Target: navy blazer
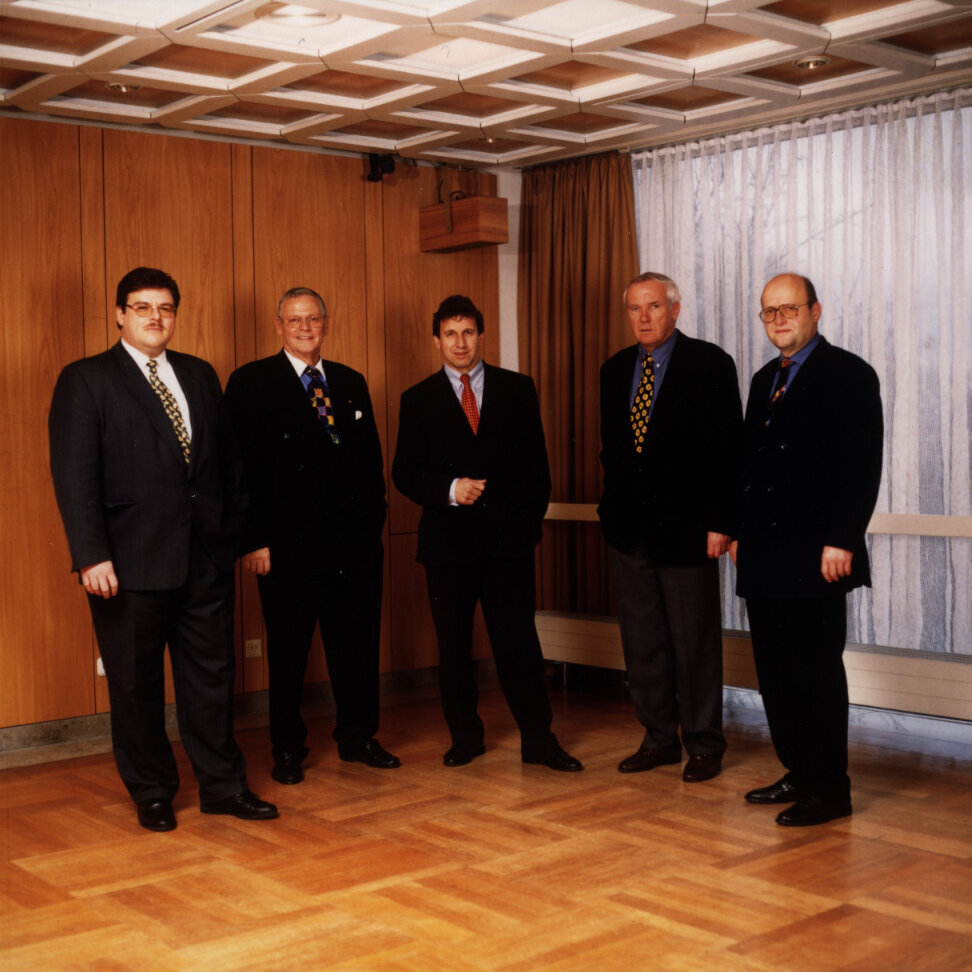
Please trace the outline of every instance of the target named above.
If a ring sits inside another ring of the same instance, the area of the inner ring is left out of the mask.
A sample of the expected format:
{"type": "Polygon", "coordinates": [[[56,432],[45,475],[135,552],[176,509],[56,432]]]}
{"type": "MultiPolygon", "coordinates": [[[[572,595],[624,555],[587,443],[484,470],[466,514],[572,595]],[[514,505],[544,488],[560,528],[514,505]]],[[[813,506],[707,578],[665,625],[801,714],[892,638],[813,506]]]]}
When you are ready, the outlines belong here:
{"type": "Polygon", "coordinates": [[[473,434],[460,402],[443,368],[403,393],[401,397],[397,446],[391,475],[396,486],[407,497],[423,507],[419,526],[417,560],[426,565],[456,564],[485,558],[512,558],[529,554],[541,539],[543,518],[550,498],[551,480],[537,394],[531,377],[486,364],[478,434],[473,434]],[[483,496],[472,506],[450,506],[448,493],[452,480],[463,477],[487,479],[483,496]]]}
{"type": "Polygon", "coordinates": [[[745,442],[738,531],[737,592],[742,597],[811,597],[871,584],[865,531],[877,499],[882,467],[883,422],[879,383],[875,370],[858,356],[831,345],[822,337],[774,408],[768,425],[770,391],[779,365],[778,355],[759,370],[752,379],[745,420],[745,442]],[[850,577],[828,585],[819,571],[823,546],[836,546],[854,553],[850,577]]]}
{"type": "Polygon", "coordinates": [[[735,504],[742,430],[742,409],[735,366],[731,357],[718,346],[678,332],[661,388],[656,395],[642,453],[636,453],[630,419],[630,393],[640,346],[633,345],[613,355],[600,369],[601,462],[604,469],[604,489],[598,511],[606,540],[613,548],[629,554],[642,542],[651,558],[666,565],[699,565],[707,561],[707,532],[732,534],[736,519],[735,504]]]}
{"type": "Polygon", "coordinates": [[[231,570],[236,557],[246,498],[241,464],[232,430],[223,411],[220,383],[212,367],[202,359],[170,350],[166,353],[188,402],[192,434],[190,463],[186,464],[174,430],[159,399],[134,360],[119,342],[107,351],[69,364],[62,371],[55,386],[49,418],[50,458],[55,492],[67,535],[74,570],[111,560],[121,588],[166,590],[181,587],[187,578],[193,534],[202,542],[219,568],[231,570]]]}
{"type": "Polygon", "coordinates": [[[307,572],[315,561],[334,566],[372,555],[384,524],[386,509],[382,451],[367,384],[362,374],[336,361],[322,361],[341,444],[333,444],[284,350],[277,354],[243,365],[232,374],[226,388],[226,402],[238,434],[244,458],[250,500],[242,547],[244,552],[269,547],[273,571],[307,572]]]}

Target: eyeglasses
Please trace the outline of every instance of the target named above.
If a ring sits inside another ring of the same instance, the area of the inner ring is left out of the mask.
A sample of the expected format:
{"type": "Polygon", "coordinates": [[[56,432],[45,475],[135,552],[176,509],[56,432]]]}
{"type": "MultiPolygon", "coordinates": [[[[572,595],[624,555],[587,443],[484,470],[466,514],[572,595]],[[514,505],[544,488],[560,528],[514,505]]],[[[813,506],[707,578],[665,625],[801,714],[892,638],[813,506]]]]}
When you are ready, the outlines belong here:
{"type": "Polygon", "coordinates": [[[323,325],[324,319],[318,315],[311,315],[304,317],[296,316],[288,317],[285,321],[286,326],[294,330],[299,329],[304,322],[311,327],[318,327],[323,325]]]}
{"type": "Polygon", "coordinates": [[[176,316],[176,307],[171,304],[167,304],[154,305],[142,302],[135,304],[126,304],[124,307],[132,309],[139,318],[145,319],[151,317],[153,312],[157,312],[160,317],[165,318],[172,318],[176,316]]]}
{"type": "Polygon", "coordinates": [[[797,317],[800,307],[809,306],[809,302],[804,302],[800,304],[785,304],[778,307],[767,307],[760,311],[758,315],[762,322],[767,323],[772,323],[775,319],[778,311],[785,318],[791,319],[797,317]]]}

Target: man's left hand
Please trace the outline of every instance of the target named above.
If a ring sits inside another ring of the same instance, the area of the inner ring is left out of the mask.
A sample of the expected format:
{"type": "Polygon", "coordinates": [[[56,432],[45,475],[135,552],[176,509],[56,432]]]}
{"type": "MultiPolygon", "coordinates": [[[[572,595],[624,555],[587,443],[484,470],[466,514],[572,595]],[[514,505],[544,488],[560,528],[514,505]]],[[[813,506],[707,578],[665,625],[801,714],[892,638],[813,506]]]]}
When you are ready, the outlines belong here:
{"type": "Polygon", "coordinates": [[[852,567],[853,552],[844,549],[825,545],[822,552],[821,565],[821,574],[828,583],[832,583],[850,575],[852,567]]]}
{"type": "Polygon", "coordinates": [[[732,538],[728,535],[709,531],[707,535],[707,554],[709,558],[715,559],[727,552],[732,538]]]}

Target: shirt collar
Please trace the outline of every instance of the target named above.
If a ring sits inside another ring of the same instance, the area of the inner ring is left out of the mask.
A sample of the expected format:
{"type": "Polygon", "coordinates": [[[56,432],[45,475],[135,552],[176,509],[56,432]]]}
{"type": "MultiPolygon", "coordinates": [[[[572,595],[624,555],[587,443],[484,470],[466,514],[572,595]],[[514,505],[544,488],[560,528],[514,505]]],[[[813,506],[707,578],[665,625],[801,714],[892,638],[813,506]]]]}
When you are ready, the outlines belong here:
{"type": "MultiPolygon", "coordinates": [[[[306,362],[294,356],[284,347],[284,352],[298,376],[302,376],[308,366],[306,362]]],[[[324,376],[324,371],[322,362],[322,358],[319,357],[317,361],[313,367],[324,376]]]]}
{"type": "Polygon", "coordinates": [[[676,329],[664,342],[652,351],[648,352],[643,346],[639,345],[638,362],[641,366],[647,354],[651,354],[656,368],[666,364],[671,355],[674,348],[677,336],[679,332],[676,329]]]}
{"type": "MultiPolygon", "coordinates": [[[[463,373],[453,368],[447,364],[442,365],[446,373],[453,383],[457,384],[461,383],[461,376],[463,373]]],[[[481,359],[468,373],[471,382],[478,379],[484,370],[484,361],[481,359]]]]}
{"type": "MultiPolygon", "coordinates": [[[[805,346],[790,356],[791,360],[798,365],[802,365],[816,347],[820,340],[820,335],[818,331],[805,346]]],[[[782,354],[780,360],[782,361],[782,354]]]]}
{"type": "Polygon", "coordinates": [[[152,360],[156,361],[158,366],[165,366],[167,363],[166,353],[164,349],[157,357],[151,358],[125,341],[122,337],[120,342],[124,348],[134,360],[141,370],[145,370],[148,362],[152,360]]]}

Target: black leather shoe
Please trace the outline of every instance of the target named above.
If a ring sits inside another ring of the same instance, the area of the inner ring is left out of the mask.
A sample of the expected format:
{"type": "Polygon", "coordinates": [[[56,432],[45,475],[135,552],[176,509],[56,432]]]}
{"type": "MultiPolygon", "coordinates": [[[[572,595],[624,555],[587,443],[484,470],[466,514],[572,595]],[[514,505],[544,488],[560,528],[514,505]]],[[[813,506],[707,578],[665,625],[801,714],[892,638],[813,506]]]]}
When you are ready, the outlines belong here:
{"type": "Polygon", "coordinates": [[[747,802],[764,805],[769,804],[794,803],[800,798],[800,791],[784,778],[771,785],[749,791],[744,795],[747,802]]]}
{"type": "Polygon", "coordinates": [[[274,804],[262,800],[249,790],[245,790],[217,801],[201,805],[201,812],[207,814],[224,814],[231,815],[243,820],[265,820],[277,818],[279,814],[277,808],[274,804]]]}
{"type": "Polygon", "coordinates": [[[271,771],[271,776],[276,782],[286,785],[292,785],[299,784],[304,779],[304,775],[301,764],[310,751],[305,746],[296,751],[282,751],[274,754],[274,765],[271,771]]]}
{"type": "Polygon", "coordinates": [[[637,751],[620,762],[617,769],[621,773],[632,773],[648,771],[662,765],[672,765],[681,763],[681,748],[678,744],[656,749],[650,749],[643,746],[637,751]]]}
{"type": "Polygon", "coordinates": [[[523,763],[543,765],[553,770],[565,772],[577,772],[583,769],[581,762],[565,751],[552,735],[549,740],[543,748],[532,750],[521,751],[523,763]]]}
{"type": "Polygon", "coordinates": [[[343,761],[354,762],[361,762],[374,768],[389,769],[398,768],[401,764],[399,758],[385,750],[375,738],[371,738],[359,743],[339,750],[339,756],[343,761]]]}
{"type": "Polygon", "coordinates": [[[683,781],[691,783],[707,781],[716,777],[721,773],[722,765],[722,756],[715,754],[690,755],[683,770],[682,777],[683,781]]]}
{"type": "Polygon", "coordinates": [[[852,807],[849,800],[840,800],[826,799],[815,796],[808,796],[801,799],[793,806],[777,815],[776,823],[783,826],[790,826],[795,827],[821,824],[831,820],[851,815],[852,807]]]}
{"type": "Polygon", "coordinates": [[[174,830],[178,826],[173,812],[171,799],[163,798],[142,801],[137,804],[138,823],[144,828],[152,831],[163,832],[174,830]]]}
{"type": "Polygon", "coordinates": [[[485,746],[482,744],[472,746],[460,744],[453,744],[443,757],[443,762],[446,767],[454,767],[466,765],[485,753],[485,746]]]}

